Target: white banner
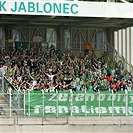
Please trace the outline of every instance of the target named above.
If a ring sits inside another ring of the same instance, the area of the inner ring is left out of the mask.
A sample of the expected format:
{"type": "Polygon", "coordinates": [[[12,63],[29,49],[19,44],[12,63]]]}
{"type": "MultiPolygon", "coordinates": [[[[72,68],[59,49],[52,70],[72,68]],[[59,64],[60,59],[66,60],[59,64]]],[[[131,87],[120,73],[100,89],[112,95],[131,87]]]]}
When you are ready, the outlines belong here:
{"type": "Polygon", "coordinates": [[[21,1],[21,0],[16,1],[14,0],[3,0],[1,1],[0,2],[0,13],[3,14],[13,14],[32,15],[46,15],[65,16],[69,16],[88,17],[104,17],[123,18],[133,18],[133,12],[132,14],[133,9],[132,8],[132,4],[128,3],[122,3],[104,2],[92,2],[74,1],[51,1],[25,0],[21,1]]]}

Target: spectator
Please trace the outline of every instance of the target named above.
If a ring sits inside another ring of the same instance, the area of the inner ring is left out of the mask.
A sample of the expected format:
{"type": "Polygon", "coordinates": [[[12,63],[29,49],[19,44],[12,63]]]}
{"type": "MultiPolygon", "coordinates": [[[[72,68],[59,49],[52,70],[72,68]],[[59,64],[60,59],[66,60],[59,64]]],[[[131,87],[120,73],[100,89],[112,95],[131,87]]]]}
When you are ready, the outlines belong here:
{"type": "MultiPolygon", "coordinates": [[[[52,92],[58,90],[60,91],[72,89],[74,91],[83,91],[87,88],[88,91],[95,91],[95,92],[108,90],[111,91],[111,89],[115,92],[126,89],[130,91],[132,86],[132,82],[131,81],[133,77],[129,72],[123,73],[123,69],[121,69],[120,74],[120,76],[116,75],[116,71],[115,68],[110,66],[106,57],[98,58],[97,59],[97,55],[93,56],[89,53],[87,53],[88,57],[83,57],[82,54],[81,54],[77,56],[72,53],[72,54],[68,51],[67,50],[64,54],[61,50],[57,50],[55,47],[51,46],[50,48],[46,47],[43,49],[34,47],[30,49],[29,48],[23,49],[24,50],[20,49],[15,50],[11,53],[6,53],[6,56],[2,59],[6,60],[4,64],[0,66],[1,71],[4,71],[4,74],[7,78],[14,86],[22,91],[27,89],[30,90],[36,89],[43,90],[47,92],[52,92]]],[[[109,62],[110,60],[108,56],[109,62]]]]}

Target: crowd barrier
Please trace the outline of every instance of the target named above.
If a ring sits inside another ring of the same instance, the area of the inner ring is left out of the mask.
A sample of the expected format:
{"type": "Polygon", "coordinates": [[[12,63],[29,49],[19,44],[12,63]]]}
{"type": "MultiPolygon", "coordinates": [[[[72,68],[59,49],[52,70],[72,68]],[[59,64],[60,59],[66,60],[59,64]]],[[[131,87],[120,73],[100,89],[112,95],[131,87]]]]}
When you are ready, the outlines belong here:
{"type": "Polygon", "coordinates": [[[25,101],[25,110],[24,114],[30,116],[132,116],[133,114],[133,92],[118,92],[120,93],[101,92],[96,93],[96,92],[87,91],[81,92],[82,91],[77,92],[67,91],[50,93],[38,90],[34,90],[30,91],[26,90],[25,101]]]}
{"type": "Polygon", "coordinates": [[[19,115],[23,115],[24,110],[23,112],[24,106],[24,102],[23,97],[24,99],[24,94],[23,94],[16,88],[10,83],[6,77],[2,75],[2,74],[1,72],[0,79],[0,87],[1,85],[0,89],[0,93],[3,99],[5,99],[9,105],[9,110],[8,109],[4,111],[9,111],[10,116],[12,115],[12,110],[13,110],[19,115]]]}
{"type": "Polygon", "coordinates": [[[32,116],[84,116],[133,116],[133,91],[122,91],[115,93],[107,91],[96,92],[90,91],[79,91],[75,92],[70,90],[59,91],[53,92],[46,92],[43,90],[27,90],[23,93],[17,89],[11,84],[8,81],[4,76],[2,81],[2,90],[1,88],[2,95],[10,105],[10,116],[12,116],[11,112],[12,108],[17,112],[17,115],[32,116]]]}

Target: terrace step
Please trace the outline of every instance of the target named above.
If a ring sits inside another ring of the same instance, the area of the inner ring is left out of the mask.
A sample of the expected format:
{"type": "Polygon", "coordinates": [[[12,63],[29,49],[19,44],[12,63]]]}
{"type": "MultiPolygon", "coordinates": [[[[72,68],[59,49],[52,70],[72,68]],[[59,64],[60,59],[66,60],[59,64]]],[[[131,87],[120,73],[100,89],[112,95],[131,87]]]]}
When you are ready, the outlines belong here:
{"type": "MultiPolygon", "coordinates": [[[[0,98],[0,115],[3,115],[10,116],[10,106],[8,102],[3,98],[2,97],[1,95],[0,98]]],[[[14,116],[16,115],[16,113],[14,109],[12,107],[11,110],[11,115],[14,116]]]]}

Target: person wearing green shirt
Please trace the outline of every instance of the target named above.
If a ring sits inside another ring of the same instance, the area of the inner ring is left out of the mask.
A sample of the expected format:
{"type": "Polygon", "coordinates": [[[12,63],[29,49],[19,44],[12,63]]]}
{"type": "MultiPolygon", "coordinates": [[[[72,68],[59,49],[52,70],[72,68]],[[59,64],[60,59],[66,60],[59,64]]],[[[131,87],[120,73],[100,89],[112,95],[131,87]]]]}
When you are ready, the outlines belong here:
{"type": "Polygon", "coordinates": [[[105,90],[105,87],[106,85],[103,79],[102,79],[100,83],[100,90],[103,91],[105,90]]]}
{"type": "Polygon", "coordinates": [[[88,91],[93,91],[93,86],[91,82],[87,87],[88,91]]]}
{"type": "Polygon", "coordinates": [[[13,73],[13,68],[9,67],[8,69],[9,75],[12,75],[13,73]]]}

